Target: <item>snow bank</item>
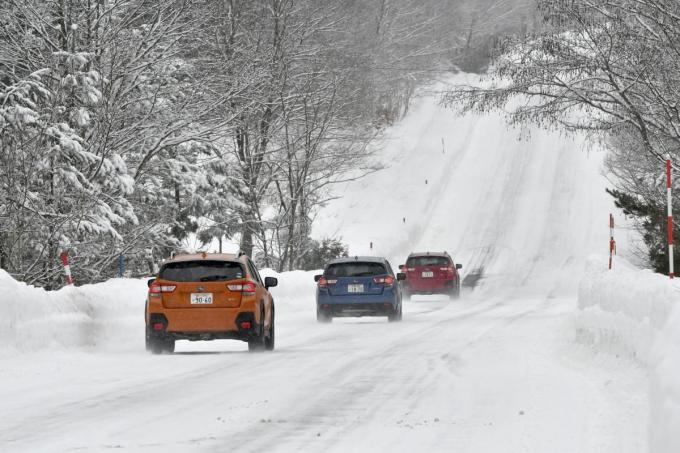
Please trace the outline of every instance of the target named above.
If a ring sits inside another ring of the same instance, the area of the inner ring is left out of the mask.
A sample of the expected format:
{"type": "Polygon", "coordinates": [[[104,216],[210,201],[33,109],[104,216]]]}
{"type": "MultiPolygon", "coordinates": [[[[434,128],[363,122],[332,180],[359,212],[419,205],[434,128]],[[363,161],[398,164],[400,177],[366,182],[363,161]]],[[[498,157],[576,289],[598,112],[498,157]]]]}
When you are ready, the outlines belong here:
{"type": "Polygon", "coordinates": [[[270,269],[265,269],[260,271],[262,278],[269,277],[276,277],[279,281],[277,287],[271,288],[272,297],[274,297],[277,309],[277,320],[284,320],[289,316],[298,316],[300,313],[315,314],[315,309],[314,300],[316,289],[316,283],[314,280],[314,275],[323,273],[323,270],[311,271],[294,271],[278,273],[270,269]]]}
{"type": "Polygon", "coordinates": [[[101,348],[119,347],[121,343],[143,342],[143,316],[147,287],[145,280],[113,279],[103,283],[78,287],[67,287],[51,292],[15,281],[9,274],[0,269],[0,352],[28,352],[48,348],[70,348],[74,347],[101,348]]]}
{"type": "MultiPolygon", "coordinates": [[[[143,350],[144,312],[147,289],[146,279],[112,279],[106,282],[76,287],[66,287],[56,291],[47,291],[18,282],[0,268],[0,353],[20,353],[52,348],[80,348],[100,350],[143,350]]],[[[280,274],[268,269],[261,272],[263,276],[271,276],[279,278],[279,286],[271,289],[277,304],[277,315],[279,320],[296,316],[303,312],[314,313],[313,299],[316,284],[312,276],[322,271],[295,271],[280,274]]]]}
{"type": "Polygon", "coordinates": [[[608,352],[630,356],[646,364],[650,363],[653,343],[662,329],[666,325],[673,307],[680,304],[680,294],[675,291],[668,278],[650,271],[637,269],[621,259],[617,259],[611,271],[607,270],[607,257],[593,256],[587,260],[585,277],[580,284],[578,298],[580,313],[578,321],[579,336],[581,340],[608,352]]]}
{"type": "Polygon", "coordinates": [[[621,259],[616,260],[613,270],[607,271],[607,258],[595,256],[588,258],[585,276],[580,285],[578,298],[579,310],[577,321],[577,333],[579,340],[601,351],[632,357],[650,369],[650,452],[655,453],[680,452],[680,379],[680,293],[667,277],[645,270],[637,269],[621,259]]]}
{"type": "Polygon", "coordinates": [[[680,315],[680,307],[675,307],[666,327],[659,336],[653,355],[654,368],[651,377],[651,415],[650,429],[651,453],[680,452],[680,315]]]}

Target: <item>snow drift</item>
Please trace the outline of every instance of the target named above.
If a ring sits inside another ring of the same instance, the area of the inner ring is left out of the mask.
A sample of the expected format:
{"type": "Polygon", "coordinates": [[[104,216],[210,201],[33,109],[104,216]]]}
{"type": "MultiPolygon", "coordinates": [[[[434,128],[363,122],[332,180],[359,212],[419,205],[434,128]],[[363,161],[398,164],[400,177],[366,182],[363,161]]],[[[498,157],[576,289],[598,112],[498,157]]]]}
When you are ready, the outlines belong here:
{"type": "Polygon", "coordinates": [[[577,320],[577,335],[580,341],[598,350],[633,358],[650,369],[650,452],[655,453],[666,453],[680,451],[680,382],[677,378],[680,373],[680,293],[667,277],[645,270],[636,269],[624,260],[617,258],[611,271],[607,271],[607,258],[592,255],[587,262],[585,276],[580,285],[578,297],[579,314],[577,320]]]}
{"type": "Polygon", "coordinates": [[[650,425],[651,453],[657,453],[676,452],[680,451],[680,382],[678,378],[680,374],[680,307],[675,307],[665,329],[659,335],[653,355],[653,371],[651,377],[651,410],[650,425]]]}
{"type": "Polygon", "coordinates": [[[113,279],[103,283],[78,287],[67,287],[51,292],[15,281],[6,271],[0,269],[0,350],[26,352],[52,347],[65,348],[76,347],[105,348],[122,343],[129,343],[143,339],[143,316],[146,287],[145,280],[121,279],[113,279]]]}
{"type": "MultiPolygon", "coordinates": [[[[77,287],[71,286],[55,291],[48,291],[16,281],[6,272],[0,269],[0,352],[31,352],[47,349],[122,349],[143,351],[144,314],[147,286],[145,279],[114,279],[101,283],[77,287]]],[[[313,275],[320,271],[295,271],[280,274],[266,268],[261,275],[277,277],[281,283],[271,291],[277,301],[277,315],[279,320],[309,312],[309,316],[313,315],[314,307],[309,304],[309,299],[313,297],[315,286],[313,275]]]]}

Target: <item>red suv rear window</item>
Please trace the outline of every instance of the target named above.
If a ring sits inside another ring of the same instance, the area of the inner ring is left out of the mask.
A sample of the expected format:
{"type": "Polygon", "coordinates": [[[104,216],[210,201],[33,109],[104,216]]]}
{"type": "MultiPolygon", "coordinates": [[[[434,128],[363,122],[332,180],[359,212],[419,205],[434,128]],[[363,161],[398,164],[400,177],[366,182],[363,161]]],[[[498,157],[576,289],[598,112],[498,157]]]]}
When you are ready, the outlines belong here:
{"type": "Polygon", "coordinates": [[[412,257],[407,260],[406,265],[408,267],[435,266],[447,266],[451,265],[451,261],[448,257],[438,256],[419,256],[417,257],[412,257]]]}

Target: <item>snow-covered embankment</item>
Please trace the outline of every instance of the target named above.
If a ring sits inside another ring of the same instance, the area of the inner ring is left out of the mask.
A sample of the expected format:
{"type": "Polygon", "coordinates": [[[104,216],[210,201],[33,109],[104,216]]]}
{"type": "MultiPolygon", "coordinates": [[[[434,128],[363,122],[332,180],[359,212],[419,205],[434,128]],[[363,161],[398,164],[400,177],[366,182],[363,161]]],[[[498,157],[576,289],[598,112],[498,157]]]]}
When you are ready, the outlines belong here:
{"type": "Polygon", "coordinates": [[[606,258],[594,256],[587,261],[585,277],[581,283],[578,296],[579,312],[577,327],[579,340],[601,351],[632,357],[650,369],[650,452],[655,453],[680,452],[680,379],[680,293],[667,277],[649,271],[637,269],[620,259],[616,260],[613,270],[608,272],[606,258]]]}
{"type": "Polygon", "coordinates": [[[97,348],[119,347],[123,344],[143,344],[143,313],[147,286],[145,280],[123,279],[113,279],[103,283],[78,287],[66,287],[56,291],[48,291],[18,282],[0,268],[0,351],[28,352],[48,348],[70,348],[74,347],[97,348]]]}
{"type": "MultiPolygon", "coordinates": [[[[56,291],[48,291],[18,282],[0,268],[0,352],[31,352],[47,349],[124,350],[143,351],[144,311],[147,288],[146,279],[114,279],[96,284],[66,287],[56,291]]],[[[301,315],[312,316],[315,309],[310,301],[315,291],[314,274],[321,271],[298,271],[278,273],[265,268],[261,275],[278,277],[280,286],[271,289],[277,304],[277,320],[296,319],[301,315]]]]}

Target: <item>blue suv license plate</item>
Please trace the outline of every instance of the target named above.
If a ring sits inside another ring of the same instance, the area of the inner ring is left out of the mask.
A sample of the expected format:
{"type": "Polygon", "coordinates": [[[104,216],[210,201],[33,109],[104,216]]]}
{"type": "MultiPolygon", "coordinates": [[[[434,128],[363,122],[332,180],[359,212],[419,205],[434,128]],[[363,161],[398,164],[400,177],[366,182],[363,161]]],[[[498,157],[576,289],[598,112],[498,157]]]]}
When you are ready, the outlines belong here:
{"type": "Polygon", "coordinates": [[[347,290],[348,293],[363,293],[364,291],[364,285],[362,284],[349,284],[347,290]]]}

